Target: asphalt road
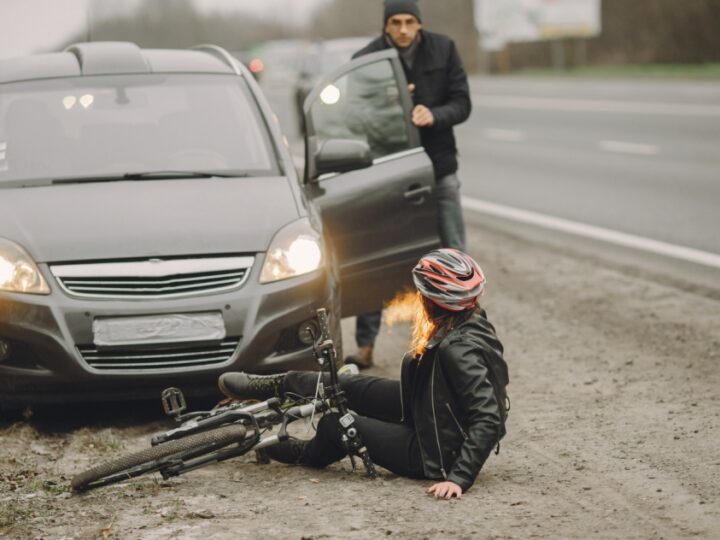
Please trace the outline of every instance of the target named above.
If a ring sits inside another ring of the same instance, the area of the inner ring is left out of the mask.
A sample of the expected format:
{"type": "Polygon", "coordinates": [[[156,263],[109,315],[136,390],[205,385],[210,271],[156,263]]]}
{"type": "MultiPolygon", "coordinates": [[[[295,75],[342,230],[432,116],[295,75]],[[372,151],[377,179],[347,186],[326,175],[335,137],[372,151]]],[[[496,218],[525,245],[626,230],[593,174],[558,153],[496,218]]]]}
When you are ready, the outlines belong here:
{"type": "Polygon", "coordinates": [[[720,254],[720,83],[702,82],[599,81],[591,80],[484,77],[471,79],[474,114],[457,131],[464,194],[471,197],[683,246],[720,254]]]}

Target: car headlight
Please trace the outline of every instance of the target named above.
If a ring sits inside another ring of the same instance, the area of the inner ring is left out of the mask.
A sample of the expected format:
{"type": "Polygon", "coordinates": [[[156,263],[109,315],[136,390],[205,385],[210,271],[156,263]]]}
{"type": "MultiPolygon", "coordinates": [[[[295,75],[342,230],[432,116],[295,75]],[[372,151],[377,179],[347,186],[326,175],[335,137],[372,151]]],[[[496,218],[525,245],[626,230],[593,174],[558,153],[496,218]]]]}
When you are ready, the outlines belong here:
{"type": "Polygon", "coordinates": [[[37,294],[49,294],[51,290],[39,270],[36,264],[23,248],[11,241],[0,238],[0,290],[4,291],[37,294]]]}
{"type": "Polygon", "coordinates": [[[285,279],[309,273],[320,268],[323,263],[323,256],[320,236],[311,226],[308,218],[303,218],[284,227],[276,234],[271,243],[260,276],[260,283],[267,283],[285,279]]]}

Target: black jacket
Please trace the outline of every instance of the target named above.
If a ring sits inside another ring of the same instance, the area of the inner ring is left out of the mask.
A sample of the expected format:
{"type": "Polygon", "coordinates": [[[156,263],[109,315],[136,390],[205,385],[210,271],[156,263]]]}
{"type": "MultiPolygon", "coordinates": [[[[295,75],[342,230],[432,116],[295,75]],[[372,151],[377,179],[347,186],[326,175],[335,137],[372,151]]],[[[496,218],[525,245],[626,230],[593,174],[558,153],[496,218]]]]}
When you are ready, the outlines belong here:
{"type": "Polygon", "coordinates": [[[408,355],[404,358],[401,373],[401,385],[403,408],[403,421],[413,424],[418,437],[425,475],[429,478],[444,478],[457,484],[465,491],[471,486],[487,458],[505,434],[506,402],[505,386],[509,383],[507,366],[503,358],[503,347],[497,337],[493,326],[487,319],[484,310],[471,315],[467,320],[453,329],[441,340],[430,344],[425,354],[418,360],[408,355]]]}
{"type": "MultiPolygon", "coordinates": [[[[413,99],[415,105],[422,104],[430,109],[434,117],[434,125],[420,130],[422,144],[432,161],[436,179],[455,172],[458,167],[456,156],[457,152],[453,130],[453,126],[466,120],[472,110],[467,77],[455,45],[451,39],[443,35],[421,30],[419,44],[416,58],[410,70],[401,59],[408,83],[416,84],[413,99]]],[[[353,58],[392,47],[384,35],[377,38],[355,54],[353,58]]]]}

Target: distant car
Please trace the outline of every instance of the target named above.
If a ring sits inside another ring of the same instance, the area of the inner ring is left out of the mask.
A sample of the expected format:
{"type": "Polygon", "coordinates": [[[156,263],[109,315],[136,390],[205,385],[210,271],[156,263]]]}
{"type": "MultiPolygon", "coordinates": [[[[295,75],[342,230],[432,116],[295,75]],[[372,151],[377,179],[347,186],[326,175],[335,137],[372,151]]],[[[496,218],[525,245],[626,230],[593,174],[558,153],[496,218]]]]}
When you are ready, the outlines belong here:
{"type": "Polygon", "coordinates": [[[395,52],[381,52],[350,63],[312,90],[307,110],[306,175],[299,179],[275,117],[250,72],[223,49],[208,45],[191,50],[144,50],[130,43],[81,43],[62,52],[0,61],[0,406],[16,406],[29,403],[156,397],[159,389],[175,384],[191,395],[210,392],[219,374],[230,369],[264,372],[313,367],[311,342],[315,309],[328,307],[335,339],[340,342],[340,318],[378,308],[409,281],[411,265],[437,242],[432,166],[409,119],[410,100],[395,52]],[[378,141],[377,113],[403,137],[385,149],[378,141]],[[376,93],[356,92],[356,84],[376,84],[376,93]]]}
{"type": "Polygon", "coordinates": [[[304,134],[304,123],[303,106],[305,99],[321,77],[330,73],[335,69],[350,61],[353,55],[372,41],[373,37],[349,37],[320,41],[307,48],[304,56],[295,82],[294,97],[300,133],[304,134]]]}
{"type": "Polygon", "coordinates": [[[310,47],[310,42],[298,39],[278,39],[264,42],[254,47],[245,54],[247,66],[257,79],[266,84],[281,84],[285,85],[296,78],[302,62],[310,47]]]}

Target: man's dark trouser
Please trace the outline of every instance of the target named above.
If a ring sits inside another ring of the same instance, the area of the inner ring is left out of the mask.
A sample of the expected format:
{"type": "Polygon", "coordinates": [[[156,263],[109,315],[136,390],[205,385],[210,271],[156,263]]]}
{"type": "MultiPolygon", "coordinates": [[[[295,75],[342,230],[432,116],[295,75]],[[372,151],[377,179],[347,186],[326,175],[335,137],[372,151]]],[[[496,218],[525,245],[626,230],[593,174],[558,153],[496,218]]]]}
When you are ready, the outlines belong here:
{"type": "MultiPolygon", "coordinates": [[[[457,174],[453,173],[443,177],[436,181],[436,196],[438,208],[438,228],[442,247],[454,248],[465,252],[466,240],[465,231],[460,200],[460,184],[457,174]]],[[[381,322],[382,310],[358,316],[356,320],[356,342],[359,347],[373,345],[378,334],[381,322]]]]}
{"type": "MultiPolygon", "coordinates": [[[[401,422],[401,404],[400,381],[360,375],[340,376],[340,385],[354,414],[355,423],[373,462],[399,475],[412,478],[424,478],[421,455],[416,433],[412,426],[401,422]]],[[[342,430],[336,413],[327,414],[319,421],[316,434],[308,446],[304,462],[311,466],[320,468],[342,459],[347,453],[341,440],[342,430]]],[[[283,392],[290,392],[306,396],[314,395],[318,376],[316,372],[291,371],[286,375],[283,385],[283,392]]],[[[325,375],[324,384],[330,385],[329,373],[325,375]]]]}

